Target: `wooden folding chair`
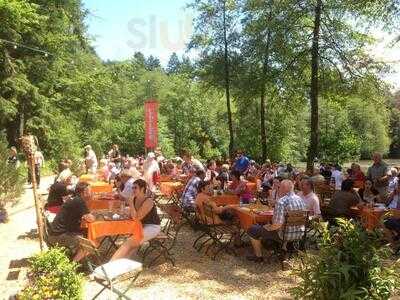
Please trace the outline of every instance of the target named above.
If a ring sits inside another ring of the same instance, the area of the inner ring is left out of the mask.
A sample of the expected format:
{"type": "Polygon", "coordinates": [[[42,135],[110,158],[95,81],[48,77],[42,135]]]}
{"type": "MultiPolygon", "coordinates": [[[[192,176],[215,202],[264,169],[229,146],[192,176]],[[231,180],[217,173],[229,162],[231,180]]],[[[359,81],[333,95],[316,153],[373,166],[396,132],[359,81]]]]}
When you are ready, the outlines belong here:
{"type": "Polygon", "coordinates": [[[195,239],[193,246],[199,253],[205,245],[210,241],[212,240],[212,239],[209,234],[210,229],[209,228],[209,224],[207,224],[207,221],[201,214],[199,207],[196,204],[195,212],[195,216],[198,224],[198,228],[196,228],[200,231],[200,235],[195,239]]]}
{"type": "Polygon", "coordinates": [[[212,206],[204,202],[203,206],[204,214],[206,218],[212,220],[212,222],[209,227],[209,231],[207,233],[213,242],[209,246],[206,251],[208,254],[208,250],[212,247],[217,247],[216,252],[212,258],[214,261],[220,252],[224,251],[237,255],[232,245],[235,237],[240,236],[240,229],[236,224],[232,224],[216,223],[216,215],[214,211],[212,206]]]}
{"type": "Polygon", "coordinates": [[[183,225],[183,221],[182,210],[178,205],[171,203],[173,204],[159,204],[158,206],[163,213],[164,219],[162,220],[164,224],[160,233],[157,237],[149,241],[147,248],[143,252],[143,261],[153,253],[156,252],[156,256],[151,259],[147,266],[150,267],[155,264],[156,261],[163,257],[167,261],[169,261],[175,267],[175,260],[171,251],[174,247],[176,243],[179,232],[183,225]]]}
{"type": "MultiPolygon", "coordinates": [[[[287,247],[288,243],[291,243],[293,247],[292,251],[296,251],[296,252],[300,250],[300,243],[305,246],[307,238],[307,229],[309,222],[308,218],[309,212],[301,210],[291,211],[286,212],[285,217],[285,221],[283,225],[283,229],[282,234],[283,234],[282,239],[280,250],[281,253],[280,258],[282,269],[284,269],[284,262],[287,256],[288,252],[287,247]],[[294,231],[290,231],[290,234],[299,234],[299,238],[292,240],[288,240],[289,231],[287,229],[290,227],[295,227],[298,229],[294,231]]],[[[304,251],[306,250],[304,247],[304,251]]]]}
{"type": "Polygon", "coordinates": [[[118,298],[132,299],[125,295],[130,289],[142,271],[142,263],[126,258],[118,259],[101,265],[101,257],[96,247],[92,243],[91,241],[82,237],[79,237],[80,247],[90,255],[95,256],[97,265],[92,263],[89,259],[85,259],[91,272],[90,278],[103,287],[91,300],[95,299],[107,289],[116,294],[118,298]],[[114,286],[130,278],[133,278],[125,290],[121,291],[114,286]]]}

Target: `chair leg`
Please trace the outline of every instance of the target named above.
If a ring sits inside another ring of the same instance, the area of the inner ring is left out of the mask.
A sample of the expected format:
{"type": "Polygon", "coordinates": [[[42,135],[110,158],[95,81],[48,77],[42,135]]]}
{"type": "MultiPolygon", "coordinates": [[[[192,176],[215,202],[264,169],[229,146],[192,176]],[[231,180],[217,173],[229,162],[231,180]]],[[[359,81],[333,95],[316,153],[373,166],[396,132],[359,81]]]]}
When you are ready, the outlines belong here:
{"type": "Polygon", "coordinates": [[[91,299],[94,300],[106,289],[107,289],[107,287],[103,285],[102,284],[103,288],[91,299]]]}
{"type": "Polygon", "coordinates": [[[198,252],[202,252],[200,251],[202,250],[204,246],[206,246],[209,241],[212,241],[212,238],[209,237],[205,239],[200,245],[197,249],[198,252]]]}
{"type": "MultiPolygon", "coordinates": [[[[122,293],[124,296],[125,297],[126,297],[125,294],[130,290],[132,286],[139,276],[141,272],[140,272],[138,273],[137,273],[131,281],[128,286],[122,293]]],[[[120,295],[120,297],[118,299],[122,297],[120,295]]],[[[130,299],[129,297],[128,299],[130,299]]]]}
{"type": "Polygon", "coordinates": [[[204,232],[197,238],[196,239],[193,244],[193,246],[196,250],[197,249],[196,246],[197,242],[198,242],[204,237],[208,234],[204,232]]]}

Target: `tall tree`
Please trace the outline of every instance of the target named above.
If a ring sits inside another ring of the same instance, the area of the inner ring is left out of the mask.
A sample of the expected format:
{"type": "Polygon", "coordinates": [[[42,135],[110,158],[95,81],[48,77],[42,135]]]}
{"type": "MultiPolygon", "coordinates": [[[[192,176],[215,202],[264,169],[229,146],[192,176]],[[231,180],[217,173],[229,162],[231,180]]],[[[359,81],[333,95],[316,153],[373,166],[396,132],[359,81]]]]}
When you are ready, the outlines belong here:
{"type": "Polygon", "coordinates": [[[314,9],[313,34],[312,40],[311,53],[311,77],[310,100],[311,111],[310,138],[310,143],[308,152],[307,163],[307,169],[309,172],[313,172],[314,166],[314,159],[318,156],[319,134],[319,113],[318,106],[319,86],[319,82],[318,78],[319,74],[320,36],[321,16],[322,12],[322,0],[317,0],[314,9]]]}
{"type": "Polygon", "coordinates": [[[212,85],[223,87],[225,93],[227,112],[227,117],[230,141],[229,144],[229,152],[232,157],[235,146],[235,138],[231,97],[232,55],[238,47],[239,38],[237,30],[237,17],[239,13],[236,1],[232,0],[203,0],[196,1],[190,6],[195,9],[199,13],[195,21],[195,31],[189,47],[201,50],[199,65],[202,69],[201,75],[212,85]]]}

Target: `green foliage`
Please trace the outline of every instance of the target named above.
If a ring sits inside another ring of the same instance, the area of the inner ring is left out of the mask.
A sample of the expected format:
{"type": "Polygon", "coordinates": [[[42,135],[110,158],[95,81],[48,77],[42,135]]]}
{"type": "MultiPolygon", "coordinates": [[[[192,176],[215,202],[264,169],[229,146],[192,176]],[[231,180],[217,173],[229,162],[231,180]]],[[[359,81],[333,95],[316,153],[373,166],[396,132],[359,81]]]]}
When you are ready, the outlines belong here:
{"type": "Polygon", "coordinates": [[[396,265],[386,266],[384,261],[388,256],[389,252],[386,246],[381,246],[381,235],[376,232],[370,233],[366,231],[357,223],[341,219],[337,219],[340,226],[329,231],[326,224],[319,227],[321,233],[320,250],[317,254],[309,254],[305,255],[304,261],[294,273],[302,280],[291,292],[296,299],[319,299],[323,300],[350,299],[388,299],[395,288],[398,288],[398,277],[396,273],[396,265]]]}
{"type": "MultiPolygon", "coordinates": [[[[99,157],[106,153],[113,143],[119,143],[122,152],[132,155],[144,153],[144,129],[143,102],[151,97],[160,100],[159,133],[159,145],[167,156],[178,154],[184,149],[190,149],[195,155],[210,159],[228,155],[229,141],[227,103],[225,96],[226,73],[223,42],[225,28],[227,37],[232,118],[236,146],[244,149],[257,160],[263,156],[261,148],[261,93],[265,91],[265,117],[267,156],[274,161],[293,161],[304,160],[307,154],[310,117],[308,101],[310,72],[309,49],[314,1],[303,1],[301,5],[295,0],[279,1],[261,0],[225,1],[207,0],[195,1],[191,7],[196,10],[195,29],[189,47],[199,50],[197,61],[173,54],[165,71],[161,66],[158,58],[137,52],[129,59],[118,62],[102,62],[91,47],[85,25],[87,13],[81,1],[37,0],[0,0],[0,39],[10,40],[49,52],[48,57],[43,54],[0,42],[0,130],[5,130],[9,144],[16,144],[24,129],[37,136],[47,161],[52,160],[53,169],[61,159],[68,158],[75,162],[74,169],[78,171],[84,145],[91,144],[99,157]],[[224,2],[226,15],[225,25],[223,21],[223,6],[224,2]]],[[[366,50],[374,41],[368,34],[368,24],[391,20],[386,26],[396,25],[398,6],[392,1],[370,1],[365,6],[363,1],[328,1],[324,2],[324,16],[321,37],[325,46],[321,49],[320,92],[321,103],[320,112],[320,157],[332,161],[342,161],[359,157],[366,158],[375,150],[394,153],[399,148],[398,117],[388,86],[378,80],[378,75],[386,72],[385,65],[373,62],[366,50]],[[358,23],[350,21],[350,16],[357,17],[358,23]]]]}
{"type": "Polygon", "coordinates": [[[4,207],[5,203],[15,201],[21,194],[23,190],[24,176],[21,169],[15,168],[15,166],[7,164],[7,161],[9,154],[8,144],[4,134],[0,132],[0,210],[4,207]]]}
{"type": "Polygon", "coordinates": [[[348,111],[340,107],[339,103],[328,100],[322,103],[320,121],[321,119],[321,150],[319,159],[322,161],[336,162],[340,163],[359,158],[360,142],[350,125],[348,111]]]}
{"type": "Polygon", "coordinates": [[[62,248],[52,248],[52,249],[34,256],[30,261],[31,265],[29,274],[30,280],[29,286],[23,290],[19,296],[19,299],[28,300],[56,299],[75,300],[83,299],[83,276],[77,273],[78,264],[69,260],[62,248]]]}

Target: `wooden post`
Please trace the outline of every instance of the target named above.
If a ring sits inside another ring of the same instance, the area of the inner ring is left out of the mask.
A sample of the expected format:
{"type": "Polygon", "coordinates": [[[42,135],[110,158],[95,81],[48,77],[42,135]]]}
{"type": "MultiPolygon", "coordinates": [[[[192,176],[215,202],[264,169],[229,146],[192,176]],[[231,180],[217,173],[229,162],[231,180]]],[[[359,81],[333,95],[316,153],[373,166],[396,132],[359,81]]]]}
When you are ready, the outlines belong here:
{"type": "Polygon", "coordinates": [[[30,167],[30,172],[34,199],[35,205],[36,216],[40,246],[40,250],[43,251],[44,239],[43,227],[42,225],[43,223],[41,211],[42,209],[41,205],[40,200],[37,193],[37,185],[35,173],[35,163],[34,156],[37,149],[37,140],[35,136],[29,135],[25,135],[20,138],[23,150],[26,156],[28,164],[30,167]]]}
{"type": "Polygon", "coordinates": [[[40,250],[43,251],[44,238],[44,234],[42,230],[43,228],[43,223],[41,211],[42,209],[42,204],[38,196],[37,191],[36,173],[35,170],[36,166],[35,165],[34,155],[33,153],[28,156],[28,158],[30,166],[31,179],[32,185],[35,204],[36,216],[40,246],[40,250]]]}

